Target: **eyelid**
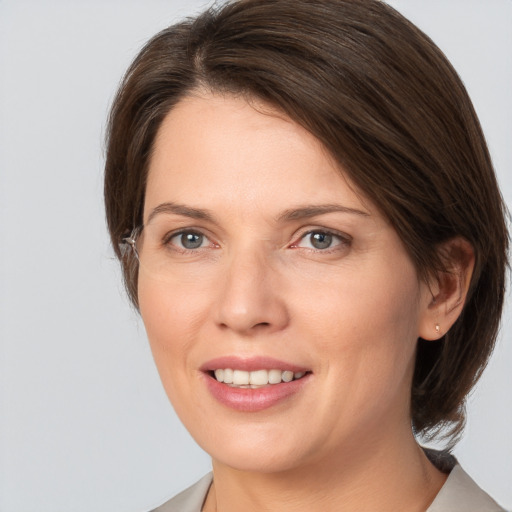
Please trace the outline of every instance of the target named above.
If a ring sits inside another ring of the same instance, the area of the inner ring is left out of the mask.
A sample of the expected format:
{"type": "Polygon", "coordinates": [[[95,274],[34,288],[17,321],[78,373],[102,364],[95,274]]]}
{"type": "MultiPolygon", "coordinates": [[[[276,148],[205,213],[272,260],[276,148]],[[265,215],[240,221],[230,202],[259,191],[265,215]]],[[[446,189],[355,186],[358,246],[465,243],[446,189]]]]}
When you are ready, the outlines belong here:
{"type": "Polygon", "coordinates": [[[318,252],[328,252],[331,250],[335,250],[340,245],[346,246],[351,244],[352,240],[351,236],[347,234],[333,229],[321,227],[315,227],[311,228],[308,228],[304,231],[302,231],[298,234],[294,236],[294,241],[288,246],[291,248],[300,248],[318,252]],[[335,237],[340,240],[340,244],[326,249],[316,249],[312,248],[300,247],[300,242],[313,233],[319,233],[329,235],[335,237]]]}
{"type": "MultiPolygon", "coordinates": [[[[288,244],[288,248],[301,249],[305,249],[318,252],[327,252],[334,250],[340,246],[349,246],[352,241],[352,237],[346,233],[334,229],[323,227],[308,227],[304,228],[294,235],[292,243],[288,244]],[[320,233],[332,236],[338,239],[341,242],[332,247],[325,249],[318,249],[303,247],[299,245],[304,238],[314,233],[320,233]]],[[[205,229],[190,226],[180,228],[167,232],[161,239],[161,243],[164,247],[170,245],[175,250],[179,252],[198,252],[203,249],[212,248],[220,248],[221,245],[205,229]],[[205,246],[194,249],[188,249],[175,244],[169,243],[174,237],[189,233],[199,235],[203,237],[210,243],[205,246]]]]}
{"type": "Polygon", "coordinates": [[[165,234],[162,238],[162,245],[167,246],[172,246],[174,250],[181,252],[198,252],[202,249],[205,249],[212,246],[215,248],[219,248],[219,244],[217,242],[213,241],[211,236],[205,233],[203,229],[192,227],[187,227],[185,228],[180,228],[169,232],[165,234]],[[188,249],[171,243],[172,239],[185,234],[193,234],[202,236],[210,243],[203,247],[199,247],[195,249],[188,249]]]}

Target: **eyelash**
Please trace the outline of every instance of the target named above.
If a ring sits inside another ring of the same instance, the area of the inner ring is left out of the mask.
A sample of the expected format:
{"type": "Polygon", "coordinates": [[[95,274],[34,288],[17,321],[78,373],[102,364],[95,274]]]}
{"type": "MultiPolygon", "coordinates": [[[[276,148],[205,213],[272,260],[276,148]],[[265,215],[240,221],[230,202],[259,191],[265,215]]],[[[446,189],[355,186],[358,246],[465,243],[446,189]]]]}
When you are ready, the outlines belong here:
{"type": "Polygon", "coordinates": [[[170,233],[165,236],[162,241],[162,245],[166,247],[171,246],[173,250],[177,251],[183,254],[193,254],[207,247],[199,247],[191,249],[184,247],[180,247],[175,244],[170,243],[174,238],[181,237],[184,235],[193,235],[201,237],[205,240],[210,242],[210,245],[215,245],[213,246],[218,247],[218,245],[210,241],[209,237],[202,233],[201,231],[192,229],[184,229],[179,231],[170,233]]]}
{"type": "Polygon", "coordinates": [[[291,248],[298,249],[302,248],[312,252],[321,253],[331,253],[350,246],[352,241],[351,237],[336,231],[319,228],[315,229],[311,229],[300,235],[296,242],[293,242],[290,246],[291,248]],[[331,237],[338,240],[338,244],[322,249],[311,247],[301,247],[299,244],[311,235],[321,235],[331,237]]]}
{"type": "MultiPolygon", "coordinates": [[[[295,241],[291,243],[288,247],[294,249],[304,249],[312,252],[321,253],[331,253],[350,246],[352,241],[350,236],[335,231],[318,228],[319,229],[311,229],[301,234],[295,241]],[[321,249],[312,247],[301,247],[299,244],[309,236],[316,234],[331,237],[338,240],[338,244],[321,249]]],[[[199,230],[189,229],[184,229],[179,231],[169,233],[162,239],[162,245],[166,247],[172,246],[172,250],[178,251],[183,254],[196,254],[199,250],[207,248],[202,246],[192,249],[181,247],[171,243],[171,240],[184,235],[193,235],[201,237],[206,241],[210,242],[209,246],[213,245],[217,249],[219,245],[211,241],[209,237],[204,234],[199,230]]]]}

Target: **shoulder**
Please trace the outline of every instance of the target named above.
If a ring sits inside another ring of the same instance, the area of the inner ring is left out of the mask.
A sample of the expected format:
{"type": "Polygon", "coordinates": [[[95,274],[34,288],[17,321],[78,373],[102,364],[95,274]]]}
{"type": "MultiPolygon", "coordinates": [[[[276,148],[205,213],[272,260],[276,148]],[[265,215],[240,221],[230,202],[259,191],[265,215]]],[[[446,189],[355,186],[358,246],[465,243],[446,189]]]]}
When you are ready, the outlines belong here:
{"type": "Polygon", "coordinates": [[[168,501],[164,503],[151,512],[200,512],[212,481],[212,474],[208,472],[203,478],[168,501]]]}
{"type": "Polygon", "coordinates": [[[507,512],[499,505],[484,491],[473,480],[462,468],[459,464],[456,464],[451,471],[444,485],[441,489],[434,501],[426,512],[507,512]]]}

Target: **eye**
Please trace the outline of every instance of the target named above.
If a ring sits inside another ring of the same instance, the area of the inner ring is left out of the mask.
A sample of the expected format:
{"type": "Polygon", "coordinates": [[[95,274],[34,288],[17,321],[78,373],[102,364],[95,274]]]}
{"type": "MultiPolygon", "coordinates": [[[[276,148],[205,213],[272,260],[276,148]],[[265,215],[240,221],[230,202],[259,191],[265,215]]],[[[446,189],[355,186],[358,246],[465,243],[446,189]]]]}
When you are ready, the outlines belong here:
{"type": "Polygon", "coordinates": [[[168,239],[167,243],[175,246],[180,249],[185,250],[193,250],[202,248],[211,245],[211,243],[207,237],[200,233],[192,231],[183,231],[175,234],[168,239]]]}
{"type": "Polygon", "coordinates": [[[322,250],[334,249],[338,246],[350,244],[350,239],[328,231],[314,230],[306,233],[301,237],[299,241],[293,244],[293,247],[297,247],[323,251],[322,250]]]}

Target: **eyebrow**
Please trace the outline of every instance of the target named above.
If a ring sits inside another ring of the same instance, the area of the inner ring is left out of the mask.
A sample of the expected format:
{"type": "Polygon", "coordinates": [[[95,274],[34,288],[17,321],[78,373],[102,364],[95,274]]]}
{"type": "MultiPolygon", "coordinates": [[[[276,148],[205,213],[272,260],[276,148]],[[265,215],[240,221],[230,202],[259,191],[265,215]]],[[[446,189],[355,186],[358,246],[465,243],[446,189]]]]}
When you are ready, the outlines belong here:
{"type": "MultiPolygon", "coordinates": [[[[280,222],[294,221],[326,214],[338,212],[367,217],[371,215],[367,212],[337,204],[322,204],[320,205],[309,205],[285,210],[281,214],[277,216],[277,221],[280,222]]],[[[210,210],[192,207],[171,202],[165,202],[155,207],[151,212],[148,217],[147,223],[151,222],[154,217],[161,214],[173,214],[214,223],[215,219],[210,210]]]]}
{"type": "Polygon", "coordinates": [[[367,217],[371,215],[367,212],[337,204],[322,204],[320,205],[309,205],[286,210],[277,217],[278,222],[282,222],[291,221],[304,219],[335,212],[338,212],[367,217]]]}
{"type": "Polygon", "coordinates": [[[148,217],[147,224],[156,216],[160,214],[174,214],[199,220],[203,220],[211,222],[214,222],[214,216],[209,210],[191,207],[171,202],[166,202],[159,205],[152,210],[148,217]]]}

